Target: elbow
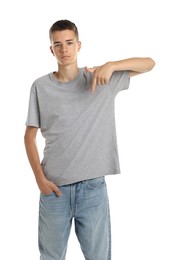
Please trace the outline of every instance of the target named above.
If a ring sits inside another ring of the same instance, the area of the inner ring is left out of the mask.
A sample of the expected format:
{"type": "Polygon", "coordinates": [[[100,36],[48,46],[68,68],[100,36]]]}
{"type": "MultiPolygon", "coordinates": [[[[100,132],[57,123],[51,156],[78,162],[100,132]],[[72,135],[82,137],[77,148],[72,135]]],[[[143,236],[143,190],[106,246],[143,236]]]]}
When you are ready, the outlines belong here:
{"type": "Polygon", "coordinates": [[[24,143],[26,144],[28,141],[30,137],[30,135],[28,130],[27,128],[24,134],[24,143]]]}
{"type": "Polygon", "coordinates": [[[147,58],[147,71],[148,71],[152,70],[156,63],[155,62],[152,58],[147,58]]]}
{"type": "Polygon", "coordinates": [[[29,143],[33,141],[35,142],[36,140],[37,128],[33,127],[27,127],[24,135],[24,142],[25,146],[29,143]]]}
{"type": "Polygon", "coordinates": [[[28,144],[29,140],[30,139],[28,134],[26,132],[24,135],[24,145],[26,146],[28,144]]]}

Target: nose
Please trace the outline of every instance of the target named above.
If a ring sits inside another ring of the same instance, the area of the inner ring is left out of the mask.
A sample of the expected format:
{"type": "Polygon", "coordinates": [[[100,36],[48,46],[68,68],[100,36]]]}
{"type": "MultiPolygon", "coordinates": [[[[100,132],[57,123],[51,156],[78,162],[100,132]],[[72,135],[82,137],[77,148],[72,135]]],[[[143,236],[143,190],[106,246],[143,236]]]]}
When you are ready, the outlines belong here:
{"type": "Polygon", "coordinates": [[[64,44],[63,43],[61,50],[62,54],[63,53],[67,52],[67,46],[64,44]]]}

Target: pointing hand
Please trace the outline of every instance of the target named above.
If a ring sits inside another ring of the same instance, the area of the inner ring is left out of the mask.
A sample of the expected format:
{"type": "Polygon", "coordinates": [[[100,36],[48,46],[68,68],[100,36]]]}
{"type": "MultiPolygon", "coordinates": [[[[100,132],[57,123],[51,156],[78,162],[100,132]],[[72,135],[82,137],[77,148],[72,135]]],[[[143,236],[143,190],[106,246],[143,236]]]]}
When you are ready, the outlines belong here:
{"type": "Polygon", "coordinates": [[[91,93],[93,94],[95,90],[97,84],[98,85],[103,85],[108,84],[111,76],[113,72],[112,67],[111,69],[111,64],[109,63],[107,63],[101,66],[91,68],[85,67],[86,71],[89,73],[93,73],[93,78],[91,86],[91,93]]]}

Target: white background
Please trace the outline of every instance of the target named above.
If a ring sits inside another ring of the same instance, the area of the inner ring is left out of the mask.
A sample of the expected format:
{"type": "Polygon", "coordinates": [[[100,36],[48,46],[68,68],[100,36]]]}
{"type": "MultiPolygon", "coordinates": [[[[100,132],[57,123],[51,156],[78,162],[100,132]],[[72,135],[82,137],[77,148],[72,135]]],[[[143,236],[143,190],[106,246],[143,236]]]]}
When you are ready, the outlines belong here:
{"type": "MultiPolygon", "coordinates": [[[[23,140],[30,87],[34,79],[57,69],[55,58],[50,54],[49,47],[48,30],[55,21],[61,19],[70,19],[78,26],[82,43],[82,49],[79,55],[79,66],[96,66],[111,60],[117,60],[130,57],[136,57],[151,56],[156,62],[156,66],[151,72],[132,78],[129,90],[121,92],[116,98],[115,106],[118,146],[122,175],[107,177],[107,183],[110,200],[112,227],[112,260],[128,260],[132,259],[141,260],[177,260],[177,165],[177,125],[176,121],[177,115],[176,67],[177,51],[176,28],[177,20],[176,15],[175,0],[162,1],[152,0],[125,0],[120,2],[116,0],[103,1],[64,1],[48,0],[24,1],[20,0],[12,1],[1,1],[0,8],[0,63],[1,73],[0,118],[1,126],[0,130],[1,172],[0,199],[0,222],[1,242],[0,259],[35,260],[39,259],[37,240],[38,210],[39,192],[26,156],[23,140]]],[[[73,229],[69,241],[67,259],[84,260],[73,229]]],[[[38,143],[42,157],[43,141],[39,134],[38,143]]]]}

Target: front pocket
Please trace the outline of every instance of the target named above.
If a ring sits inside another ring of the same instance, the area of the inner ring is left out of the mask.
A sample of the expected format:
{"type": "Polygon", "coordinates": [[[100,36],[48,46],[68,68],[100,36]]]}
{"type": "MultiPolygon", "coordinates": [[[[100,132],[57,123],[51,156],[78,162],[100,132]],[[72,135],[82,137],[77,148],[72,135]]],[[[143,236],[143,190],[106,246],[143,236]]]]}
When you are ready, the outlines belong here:
{"type": "Polygon", "coordinates": [[[52,195],[54,193],[52,192],[48,194],[41,193],[41,195],[47,197],[52,195]]]}

